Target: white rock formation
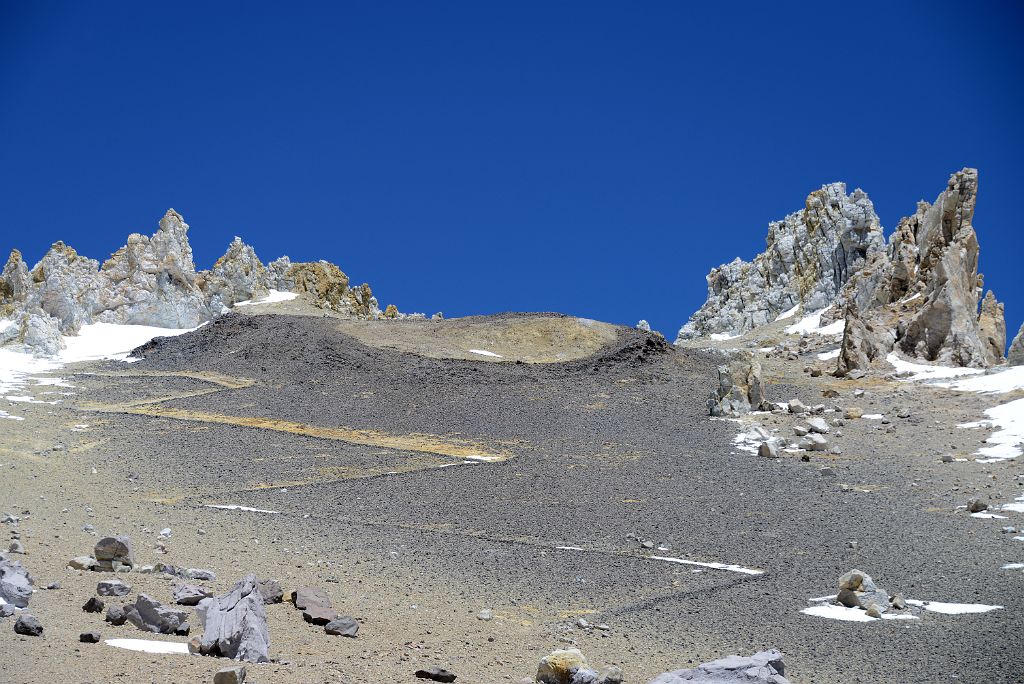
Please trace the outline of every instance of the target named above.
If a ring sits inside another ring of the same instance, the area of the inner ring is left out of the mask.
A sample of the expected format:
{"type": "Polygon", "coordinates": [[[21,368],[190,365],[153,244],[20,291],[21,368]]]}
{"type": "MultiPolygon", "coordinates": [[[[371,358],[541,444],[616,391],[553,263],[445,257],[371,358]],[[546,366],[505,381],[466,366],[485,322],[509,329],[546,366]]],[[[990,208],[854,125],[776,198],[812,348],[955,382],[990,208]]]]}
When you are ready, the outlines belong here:
{"type": "Polygon", "coordinates": [[[848,279],[870,255],[884,249],[884,241],[879,220],[867,195],[858,189],[848,196],[844,183],[833,183],[811,193],[806,199],[805,208],[769,225],[766,250],[749,263],[738,259],[712,270],[707,276],[708,300],[680,330],[677,341],[714,334],[740,335],[758,326],[774,321],[780,314],[800,304],[806,312],[822,309],[832,302],[848,279]]]}
{"type": "Polygon", "coordinates": [[[85,258],[62,242],[55,243],[31,272],[18,251],[14,249],[0,275],[0,345],[41,354],[54,354],[63,347],[62,335],[76,335],[83,324],[104,323],[139,325],[170,328],[192,328],[219,315],[240,301],[264,298],[271,288],[303,294],[310,304],[354,317],[375,318],[382,315],[368,285],[352,288],[347,275],[331,262],[293,263],[285,256],[264,267],[253,249],[237,237],[210,270],[197,273],[187,235],[189,228],[179,213],[170,208],[160,222],[157,232],[151,238],[137,233],[129,236],[126,244],[100,266],[96,260],[85,258]]]}

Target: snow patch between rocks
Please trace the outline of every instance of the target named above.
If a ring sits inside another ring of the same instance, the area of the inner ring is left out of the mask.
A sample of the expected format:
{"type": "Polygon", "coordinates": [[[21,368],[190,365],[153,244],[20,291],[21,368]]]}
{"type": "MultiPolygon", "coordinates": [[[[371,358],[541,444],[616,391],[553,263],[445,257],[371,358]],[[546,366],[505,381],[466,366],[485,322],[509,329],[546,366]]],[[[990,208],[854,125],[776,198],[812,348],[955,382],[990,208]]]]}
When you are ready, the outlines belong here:
{"type": "Polygon", "coordinates": [[[155,654],[189,654],[188,643],[137,639],[118,638],[114,639],[105,640],[105,643],[111,646],[124,649],[155,654]]]}
{"type": "Polygon", "coordinates": [[[985,414],[988,418],[984,420],[960,424],[956,427],[965,428],[999,428],[986,439],[986,445],[974,453],[985,458],[975,459],[981,463],[988,463],[1015,458],[1022,454],[1021,445],[1024,440],[1024,399],[1019,399],[985,410],[985,414]]]}
{"type": "Polygon", "coordinates": [[[865,610],[858,608],[850,608],[839,605],[827,604],[808,607],[801,610],[803,614],[843,621],[862,622],[873,622],[881,619],[886,620],[918,620],[917,616],[908,614],[890,613],[882,613],[880,618],[870,617],[865,610]]]}
{"type": "Polygon", "coordinates": [[[256,300],[246,300],[235,303],[235,307],[274,303],[294,300],[298,297],[297,293],[279,291],[271,289],[267,297],[256,300]]]}
{"type": "Polygon", "coordinates": [[[984,613],[1004,608],[1000,605],[973,604],[959,603],[952,603],[906,599],[908,604],[923,608],[928,611],[951,615],[984,613]]]}
{"type": "Polygon", "coordinates": [[[844,320],[840,319],[826,326],[821,326],[821,316],[831,308],[830,306],[811,314],[805,317],[796,323],[785,328],[785,332],[791,334],[815,334],[824,336],[841,334],[844,330],[845,324],[844,320]]]}
{"type": "Polygon", "coordinates": [[[780,314],[774,321],[779,321],[787,319],[793,317],[799,310],[801,305],[799,303],[787,311],[780,314]]]}
{"type": "Polygon", "coordinates": [[[983,373],[980,369],[915,363],[907,361],[895,353],[891,353],[886,356],[887,362],[894,367],[897,372],[901,374],[906,373],[911,375],[903,379],[910,381],[921,381],[952,378],[983,373]]]}
{"type": "Polygon", "coordinates": [[[741,335],[731,335],[727,333],[713,333],[709,336],[711,340],[720,341],[726,341],[738,338],[741,335]]]}

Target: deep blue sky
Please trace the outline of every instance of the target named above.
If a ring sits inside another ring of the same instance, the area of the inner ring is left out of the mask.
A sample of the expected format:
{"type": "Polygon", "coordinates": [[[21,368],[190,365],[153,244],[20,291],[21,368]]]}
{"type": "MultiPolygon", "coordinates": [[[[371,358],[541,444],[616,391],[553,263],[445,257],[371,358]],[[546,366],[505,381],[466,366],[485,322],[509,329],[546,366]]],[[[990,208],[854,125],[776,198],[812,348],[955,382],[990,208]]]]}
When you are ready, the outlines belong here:
{"type": "Polygon", "coordinates": [[[0,2],[0,251],[17,245],[32,263],[58,238],[101,260],[122,244],[128,231],[151,232],[168,206],[181,211],[190,225],[197,266],[208,267],[238,233],[264,258],[329,259],[402,310],[455,315],[512,310],[556,310],[630,325],[643,317],[671,337],[705,297],[704,276],[712,266],[761,251],[768,221],[801,208],[807,192],[836,179],[868,191],[888,231],[922,199],[933,200],[952,172],[968,164],[982,169],[976,218],[986,282],[1006,304],[1012,337],[1024,316],[1024,288],[1020,287],[1024,174],[1024,5],[1018,2],[828,3],[538,2],[278,3],[0,2]]]}

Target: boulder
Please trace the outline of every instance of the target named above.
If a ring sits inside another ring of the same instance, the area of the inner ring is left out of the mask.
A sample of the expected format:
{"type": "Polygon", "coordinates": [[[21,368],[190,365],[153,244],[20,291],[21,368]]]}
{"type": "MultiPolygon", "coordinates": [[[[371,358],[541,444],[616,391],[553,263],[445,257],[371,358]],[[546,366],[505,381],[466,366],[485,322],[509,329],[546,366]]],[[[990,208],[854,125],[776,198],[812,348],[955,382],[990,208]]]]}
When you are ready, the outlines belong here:
{"type": "Polygon", "coordinates": [[[749,350],[726,352],[727,362],[718,367],[718,388],[711,392],[706,403],[710,414],[717,417],[734,417],[748,413],[752,410],[770,410],[771,406],[764,394],[760,363],[749,350]]]}
{"type": "Polygon", "coordinates": [[[93,554],[97,562],[96,567],[105,570],[116,570],[122,566],[133,567],[135,563],[132,541],[126,535],[103,537],[96,543],[93,554]]]}
{"type": "Polygon", "coordinates": [[[128,616],[128,612],[124,606],[111,604],[108,608],[105,621],[115,626],[123,625],[127,620],[128,616]]]}
{"type": "Polygon", "coordinates": [[[435,667],[417,670],[414,674],[417,678],[430,680],[438,682],[447,683],[455,682],[457,678],[455,674],[442,668],[435,667]]]}
{"type": "Polygon", "coordinates": [[[292,601],[296,609],[304,610],[311,607],[323,607],[330,608],[332,604],[330,600],[322,589],[309,587],[300,587],[292,592],[292,601]]]}
{"type": "Polygon", "coordinates": [[[172,598],[176,604],[190,606],[194,606],[204,599],[212,597],[213,593],[205,588],[200,586],[189,584],[175,584],[172,589],[172,598]]]}
{"type": "Polygon", "coordinates": [[[573,674],[578,670],[589,669],[585,656],[576,648],[556,650],[541,659],[538,668],[536,679],[539,684],[572,684],[573,674]]]}
{"type": "Polygon", "coordinates": [[[43,633],[43,627],[37,618],[24,612],[19,615],[14,624],[14,629],[15,633],[27,636],[41,636],[43,633]]]}
{"type": "Polygon", "coordinates": [[[100,596],[113,596],[118,597],[128,595],[131,591],[131,587],[120,580],[116,579],[100,581],[97,585],[97,594],[100,596]]]}
{"type": "Polygon", "coordinates": [[[359,629],[359,623],[353,618],[347,616],[343,616],[331,621],[325,625],[325,633],[336,636],[356,637],[359,629]]]}
{"type": "Polygon", "coordinates": [[[105,604],[103,600],[94,596],[89,598],[86,603],[82,607],[83,611],[91,613],[99,613],[103,611],[105,604]]]}
{"type": "Polygon", "coordinates": [[[783,656],[778,650],[771,650],[757,653],[748,657],[734,655],[699,665],[695,668],[691,668],[663,673],[649,682],[649,684],[685,684],[689,683],[706,684],[789,684],[789,680],[785,678],[783,656]]]}
{"type": "Polygon", "coordinates": [[[141,630],[161,634],[173,634],[180,633],[182,627],[187,624],[188,612],[168,607],[153,599],[145,594],[140,594],[134,603],[125,608],[126,619],[141,630]]]}
{"type": "Polygon", "coordinates": [[[203,600],[196,609],[204,629],[199,645],[199,652],[206,655],[223,657],[250,662],[268,662],[270,640],[264,603],[256,586],[258,581],[255,575],[248,575],[234,586],[227,594],[203,600]]]}
{"type": "Polygon", "coordinates": [[[312,605],[303,610],[303,619],[308,623],[321,626],[325,625],[339,618],[340,614],[332,608],[322,606],[312,605]]]}
{"type": "Polygon", "coordinates": [[[82,643],[97,643],[101,640],[101,636],[99,632],[91,631],[93,632],[86,632],[80,633],[79,640],[82,643]]]}
{"type": "Polygon", "coordinates": [[[257,589],[266,604],[280,603],[283,599],[283,589],[281,585],[277,580],[271,579],[258,580],[257,589]]]}
{"type": "Polygon", "coordinates": [[[767,458],[780,458],[780,441],[772,438],[761,443],[758,448],[758,455],[767,458]]]}
{"type": "Polygon", "coordinates": [[[80,570],[91,570],[97,567],[97,560],[91,556],[80,556],[72,559],[67,563],[67,566],[73,569],[80,570]]]}
{"type": "Polygon", "coordinates": [[[18,560],[0,560],[0,599],[7,603],[19,608],[24,608],[28,606],[32,593],[33,580],[27,570],[18,560]]]}
{"type": "Polygon", "coordinates": [[[244,684],[247,673],[245,666],[233,666],[218,670],[214,677],[214,684],[244,684]]]}

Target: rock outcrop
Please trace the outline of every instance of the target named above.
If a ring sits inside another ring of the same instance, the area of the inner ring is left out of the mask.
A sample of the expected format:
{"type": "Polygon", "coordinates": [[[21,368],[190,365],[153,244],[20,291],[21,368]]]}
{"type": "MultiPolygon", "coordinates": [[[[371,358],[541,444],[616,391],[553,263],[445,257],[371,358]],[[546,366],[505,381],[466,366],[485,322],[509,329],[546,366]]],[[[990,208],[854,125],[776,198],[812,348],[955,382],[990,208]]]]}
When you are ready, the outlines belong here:
{"type": "Polygon", "coordinates": [[[680,331],[677,343],[695,337],[716,334],[739,335],[772,321],[798,305],[805,314],[831,307],[821,315],[822,326],[845,317],[843,342],[835,374],[842,376],[856,369],[865,369],[894,350],[916,360],[983,369],[1002,362],[1006,339],[1003,307],[991,291],[981,299],[983,279],[978,272],[979,245],[972,223],[978,188],[978,170],[966,168],[954,174],[934,203],[919,202],[915,214],[901,220],[886,245],[878,219],[867,196],[858,189],[848,197],[842,184],[828,185],[808,197],[806,209],[770,225],[767,250],[749,263],[738,260],[714,270],[708,276],[708,300],[680,331]]]}
{"type": "Polygon", "coordinates": [[[348,276],[331,262],[293,263],[285,256],[264,266],[251,246],[236,237],[224,255],[209,270],[197,272],[187,234],[190,227],[173,208],[164,215],[155,234],[148,237],[137,233],[129,236],[125,245],[102,264],[80,255],[64,242],[56,242],[36,266],[29,270],[19,250],[12,251],[0,275],[0,345],[51,356],[63,348],[62,336],[76,335],[84,324],[103,323],[142,325],[165,328],[192,328],[223,313],[239,302],[266,297],[271,289],[301,294],[312,305],[352,317],[375,318],[383,316],[369,286],[350,287],[348,276]]]}
{"type": "Polygon", "coordinates": [[[1024,325],[1023,323],[1017,334],[1014,338],[1007,353],[1007,363],[1010,365],[1024,365],[1024,325]]]}
{"type": "Polygon", "coordinates": [[[748,413],[752,410],[771,410],[771,405],[764,395],[760,364],[752,352],[744,350],[726,352],[726,362],[718,367],[718,387],[711,392],[706,403],[710,414],[717,417],[734,417],[748,413]]]}
{"type": "Polygon", "coordinates": [[[871,255],[884,249],[884,240],[879,220],[867,195],[859,189],[848,195],[844,183],[833,183],[811,193],[806,199],[805,208],[769,225],[766,250],[749,262],[738,259],[712,270],[707,276],[708,300],[680,330],[677,341],[714,334],[738,335],[775,320],[781,314],[799,305],[807,312],[824,308],[832,303],[845,283],[871,255]]]}

